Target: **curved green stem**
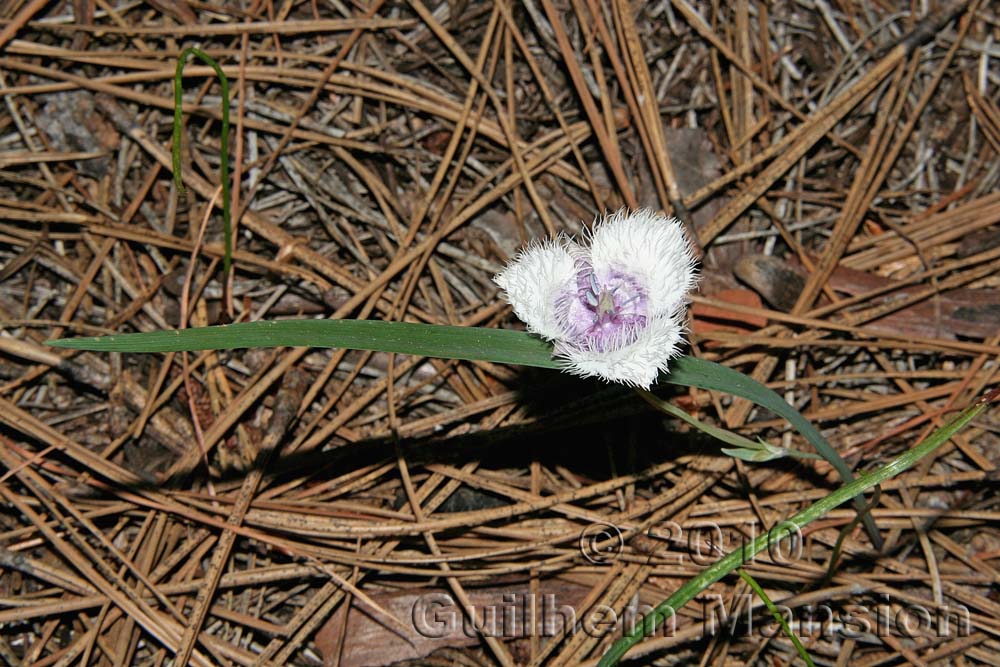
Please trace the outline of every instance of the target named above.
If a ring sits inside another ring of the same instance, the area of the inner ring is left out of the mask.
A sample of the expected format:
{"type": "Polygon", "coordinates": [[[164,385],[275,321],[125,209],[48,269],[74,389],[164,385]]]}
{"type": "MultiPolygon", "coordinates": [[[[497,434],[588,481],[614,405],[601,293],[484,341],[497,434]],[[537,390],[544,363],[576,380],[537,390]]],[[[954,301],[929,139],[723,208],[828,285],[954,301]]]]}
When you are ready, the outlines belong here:
{"type": "Polygon", "coordinates": [[[222,123],[220,153],[220,175],[222,194],[224,237],[224,275],[228,275],[231,265],[232,243],[231,214],[231,199],[229,169],[229,152],[228,148],[230,127],[229,106],[229,84],[226,76],[217,61],[195,47],[189,47],[182,52],[178,60],[174,80],[174,111],[172,153],[172,163],[174,180],[179,192],[184,192],[181,164],[182,106],[182,79],[184,67],[189,55],[193,55],[214,69],[220,81],[222,103],[221,108],[222,123]]]}

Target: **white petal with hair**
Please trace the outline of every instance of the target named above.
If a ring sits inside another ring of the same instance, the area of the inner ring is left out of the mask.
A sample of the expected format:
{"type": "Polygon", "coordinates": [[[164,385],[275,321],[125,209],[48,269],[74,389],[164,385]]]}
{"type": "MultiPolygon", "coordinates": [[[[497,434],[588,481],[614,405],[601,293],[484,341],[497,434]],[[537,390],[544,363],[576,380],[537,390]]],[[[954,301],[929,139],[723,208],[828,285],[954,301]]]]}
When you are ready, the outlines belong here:
{"type": "Polygon", "coordinates": [[[695,286],[697,278],[694,269],[694,259],[682,222],[647,209],[643,209],[630,213],[624,208],[595,224],[590,236],[591,255],[595,269],[616,265],[631,268],[649,284],[650,311],[658,315],[669,314],[686,304],[687,296],[695,286]]]}
{"type": "Polygon", "coordinates": [[[535,243],[522,250],[494,280],[504,291],[508,302],[512,305],[514,312],[527,326],[529,331],[540,335],[550,340],[557,340],[563,333],[556,319],[554,304],[557,292],[575,279],[576,273],[572,251],[579,250],[578,246],[567,238],[561,237],[557,240],[535,243]]]}
{"type": "Polygon", "coordinates": [[[668,371],[668,362],[680,354],[680,345],[683,341],[684,326],[677,318],[663,317],[651,320],[646,326],[637,332],[637,337],[628,345],[603,351],[588,349],[556,342],[556,352],[561,361],[561,365],[567,372],[584,377],[598,377],[605,380],[648,389],[656,380],[660,372],[668,371]]]}
{"type": "Polygon", "coordinates": [[[679,353],[684,333],[684,314],[689,294],[697,282],[692,250],[681,222],[647,209],[631,212],[623,209],[596,222],[584,246],[566,238],[531,245],[521,253],[495,278],[519,318],[526,323],[528,330],[554,342],[554,352],[567,372],[647,388],[679,353]]]}

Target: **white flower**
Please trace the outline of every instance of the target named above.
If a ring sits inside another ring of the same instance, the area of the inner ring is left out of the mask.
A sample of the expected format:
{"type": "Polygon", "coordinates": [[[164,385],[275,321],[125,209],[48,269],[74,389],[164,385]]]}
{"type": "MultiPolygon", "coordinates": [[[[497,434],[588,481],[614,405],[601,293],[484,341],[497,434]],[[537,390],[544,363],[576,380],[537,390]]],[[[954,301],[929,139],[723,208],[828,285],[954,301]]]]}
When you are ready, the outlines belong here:
{"type": "Polygon", "coordinates": [[[680,221],[647,209],[631,212],[624,209],[595,223],[586,246],[566,237],[534,244],[523,250],[494,280],[502,288],[516,315],[526,323],[528,330],[554,342],[556,355],[570,373],[648,388],[678,353],[683,337],[683,318],[688,295],[697,281],[692,250],[680,221]]]}

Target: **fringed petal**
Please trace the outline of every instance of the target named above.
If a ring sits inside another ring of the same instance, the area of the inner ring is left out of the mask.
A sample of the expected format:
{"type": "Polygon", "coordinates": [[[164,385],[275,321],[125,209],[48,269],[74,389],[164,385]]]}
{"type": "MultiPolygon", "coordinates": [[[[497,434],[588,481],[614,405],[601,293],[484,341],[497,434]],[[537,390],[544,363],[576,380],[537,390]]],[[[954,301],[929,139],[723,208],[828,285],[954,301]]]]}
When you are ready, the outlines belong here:
{"type": "Polygon", "coordinates": [[[654,317],[674,314],[686,304],[687,296],[696,285],[697,277],[693,252],[681,222],[674,218],[669,218],[648,209],[632,212],[622,209],[596,223],[590,236],[590,253],[595,270],[627,270],[646,286],[649,299],[648,312],[654,317]]]}
{"type": "Polygon", "coordinates": [[[556,297],[576,280],[576,275],[573,253],[581,250],[576,244],[564,237],[554,241],[547,241],[527,247],[500,273],[494,277],[494,282],[500,286],[518,318],[525,322],[529,330],[550,340],[557,340],[565,335],[556,316],[556,297]]]}
{"type": "Polygon", "coordinates": [[[660,372],[667,371],[669,361],[679,355],[684,331],[683,325],[678,316],[666,316],[648,321],[645,327],[635,332],[635,338],[630,344],[601,351],[557,342],[556,353],[567,372],[586,377],[599,377],[607,381],[648,389],[656,380],[660,372]]]}

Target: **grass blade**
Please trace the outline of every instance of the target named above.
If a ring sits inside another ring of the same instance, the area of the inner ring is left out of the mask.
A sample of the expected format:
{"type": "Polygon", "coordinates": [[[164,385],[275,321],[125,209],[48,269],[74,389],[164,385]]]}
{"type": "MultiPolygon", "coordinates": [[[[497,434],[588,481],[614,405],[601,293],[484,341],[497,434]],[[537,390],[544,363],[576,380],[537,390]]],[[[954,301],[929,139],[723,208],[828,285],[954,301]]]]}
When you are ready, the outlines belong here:
{"type": "MultiPolygon", "coordinates": [[[[671,383],[720,391],[746,398],[784,418],[803,435],[823,458],[833,466],[845,483],[850,483],[854,478],[850,467],[812,424],[778,394],[747,376],[725,366],[692,357],[682,357],[673,363],[669,374],[662,379],[671,383]]],[[[882,540],[872,517],[867,513],[863,496],[854,500],[855,509],[862,515],[866,530],[876,549],[882,549],[882,540]]]]}
{"type": "Polygon", "coordinates": [[[229,155],[228,148],[230,128],[229,103],[229,88],[228,79],[218,62],[196,47],[189,47],[182,52],[177,63],[174,81],[174,110],[172,152],[173,175],[179,194],[184,192],[181,169],[182,100],[182,84],[183,70],[189,55],[194,56],[213,68],[220,81],[221,97],[221,131],[219,156],[220,162],[220,183],[222,190],[224,236],[224,248],[223,267],[224,275],[228,276],[231,264],[232,242],[231,201],[229,170],[229,155]]]}
{"type": "Polygon", "coordinates": [[[646,615],[641,626],[631,633],[615,642],[599,661],[598,667],[614,667],[627,651],[645,636],[652,635],[660,624],[705,589],[736,569],[784,535],[783,531],[795,532],[853,497],[858,497],[867,490],[905,471],[945,442],[977,416],[1000,395],[1000,389],[994,389],[914,447],[899,456],[884,467],[862,476],[853,482],[844,486],[761,535],[751,542],[731,552],[685,583],[671,596],[646,615]]]}
{"type": "Polygon", "coordinates": [[[815,667],[815,664],[810,655],[798,637],[789,625],[781,612],[756,580],[743,568],[739,568],[737,571],[739,575],[764,603],[766,607],[781,628],[783,632],[793,644],[800,657],[808,667],[815,667]]]}

